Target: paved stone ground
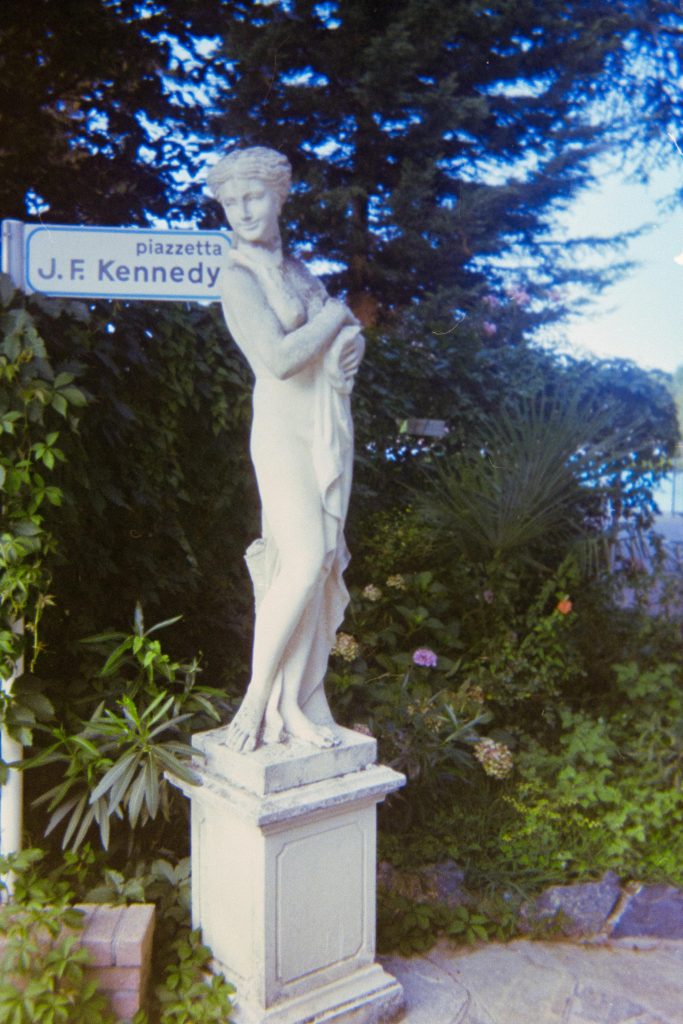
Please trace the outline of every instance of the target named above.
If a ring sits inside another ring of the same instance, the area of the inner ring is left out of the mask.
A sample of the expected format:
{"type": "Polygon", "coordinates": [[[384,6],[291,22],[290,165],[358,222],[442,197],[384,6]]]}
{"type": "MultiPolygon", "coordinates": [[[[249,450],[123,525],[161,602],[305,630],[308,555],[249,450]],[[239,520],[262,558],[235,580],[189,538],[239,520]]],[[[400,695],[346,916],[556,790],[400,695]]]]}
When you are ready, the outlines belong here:
{"type": "Polygon", "coordinates": [[[683,1024],[683,942],[650,938],[632,938],[599,942],[539,942],[521,939],[505,944],[490,944],[468,950],[441,942],[425,956],[413,958],[385,957],[382,964],[404,985],[407,1003],[403,1024],[683,1024]]]}

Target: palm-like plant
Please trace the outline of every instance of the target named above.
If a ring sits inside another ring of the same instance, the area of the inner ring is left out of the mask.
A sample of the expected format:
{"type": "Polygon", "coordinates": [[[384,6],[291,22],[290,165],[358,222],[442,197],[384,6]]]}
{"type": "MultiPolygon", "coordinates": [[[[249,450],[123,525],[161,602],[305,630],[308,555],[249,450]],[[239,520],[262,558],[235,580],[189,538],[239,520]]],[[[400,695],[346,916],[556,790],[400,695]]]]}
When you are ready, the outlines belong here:
{"type": "Polygon", "coordinates": [[[557,565],[571,548],[594,564],[600,549],[600,531],[604,509],[599,470],[604,461],[604,452],[619,443],[610,433],[604,413],[591,411],[585,398],[579,392],[561,400],[541,397],[505,407],[466,451],[444,456],[433,456],[427,472],[430,486],[415,496],[415,508],[446,557],[462,557],[479,564],[531,565],[546,568],[557,565]]]}

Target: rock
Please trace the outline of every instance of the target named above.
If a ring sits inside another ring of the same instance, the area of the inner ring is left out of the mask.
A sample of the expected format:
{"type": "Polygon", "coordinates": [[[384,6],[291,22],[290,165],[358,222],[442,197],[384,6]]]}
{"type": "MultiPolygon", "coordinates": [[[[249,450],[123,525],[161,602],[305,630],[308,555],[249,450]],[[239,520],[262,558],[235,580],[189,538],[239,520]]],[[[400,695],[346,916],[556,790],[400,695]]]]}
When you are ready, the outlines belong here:
{"type": "Polygon", "coordinates": [[[421,873],[426,895],[432,900],[442,903],[451,908],[455,908],[468,902],[468,896],[464,886],[465,872],[455,861],[449,859],[423,869],[421,873]]]}
{"type": "Polygon", "coordinates": [[[378,887],[418,902],[441,903],[453,909],[470,901],[464,886],[465,872],[452,860],[445,861],[413,871],[400,870],[384,860],[378,864],[377,875],[378,887]]]}
{"type": "Polygon", "coordinates": [[[377,886],[388,890],[392,888],[395,875],[395,870],[392,864],[387,861],[379,861],[377,865],[377,886]]]}
{"type": "Polygon", "coordinates": [[[611,930],[611,937],[618,938],[645,936],[672,939],[683,939],[683,892],[675,887],[663,884],[644,886],[630,898],[611,930]]]}
{"type": "Polygon", "coordinates": [[[620,895],[620,886],[618,877],[609,870],[599,882],[578,884],[569,886],[553,886],[547,889],[531,906],[526,908],[525,916],[528,930],[533,925],[533,921],[547,919],[559,913],[563,915],[562,930],[566,935],[574,936],[599,932],[604,926],[620,895]]]}

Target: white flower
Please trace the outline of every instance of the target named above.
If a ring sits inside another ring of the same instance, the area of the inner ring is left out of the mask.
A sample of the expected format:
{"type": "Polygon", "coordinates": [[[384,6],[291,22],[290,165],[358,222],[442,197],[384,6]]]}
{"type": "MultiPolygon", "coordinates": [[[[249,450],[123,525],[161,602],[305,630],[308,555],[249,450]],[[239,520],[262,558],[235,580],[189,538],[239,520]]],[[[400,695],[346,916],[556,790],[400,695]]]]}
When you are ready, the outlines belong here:
{"type": "Polygon", "coordinates": [[[338,633],[331,653],[338,655],[346,661],[351,662],[359,655],[360,651],[359,645],[353,636],[343,632],[338,633]]]}
{"type": "Polygon", "coordinates": [[[505,744],[497,742],[490,738],[484,738],[474,745],[474,756],[480,763],[485,773],[493,778],[502,779],[508,776],[513,771],[513,759],[511,751],[505,744]]]}

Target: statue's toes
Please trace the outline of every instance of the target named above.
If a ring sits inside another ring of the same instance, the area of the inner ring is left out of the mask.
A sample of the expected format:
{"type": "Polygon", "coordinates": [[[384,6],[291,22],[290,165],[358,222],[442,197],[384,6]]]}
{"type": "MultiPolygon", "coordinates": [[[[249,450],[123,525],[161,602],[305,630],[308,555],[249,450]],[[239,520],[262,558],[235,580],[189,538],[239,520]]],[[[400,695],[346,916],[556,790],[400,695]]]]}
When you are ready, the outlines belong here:
{"type": "Polygon", "coordinates": [[[319,731],[320,738],[325,748],[336,746],[340,744],[340,740],[337,734],[331,730],[326,728],[320,728],[319,731]]]}

